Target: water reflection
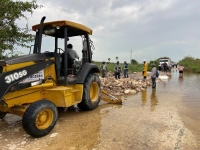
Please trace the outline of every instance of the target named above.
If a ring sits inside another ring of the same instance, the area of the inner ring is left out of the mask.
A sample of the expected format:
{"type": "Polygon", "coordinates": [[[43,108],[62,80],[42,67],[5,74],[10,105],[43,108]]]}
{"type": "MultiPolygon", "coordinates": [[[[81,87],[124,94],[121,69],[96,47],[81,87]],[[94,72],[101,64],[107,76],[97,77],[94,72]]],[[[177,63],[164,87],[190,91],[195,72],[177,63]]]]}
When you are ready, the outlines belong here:
{"type": "Polygon", "coordinates": [[[143,107],[147,102],[147,90],[145,90],[141,92],[142,96],[141,94],[142,103],[143,107]]]}
{"type": "Polygon", "coordinates": [[[155,110],[156,105],[158,105],[158,99],[156,95],[156,89],[152,89],[152,92],[150,97],[151,99],[151,105],[150,110],[153,111],[155,110]]]}
{"type": "Polygon", "coordinates": [[[122,108],[122,106],[120,103],[119,105],[115,104],[103,104],[99,106],[101,115],[104,116],[105,116],[109,113],[108,112],[114,109],[118,109],[122,108]]]}
{"type": "Polygon", "coordinates": [[[183,82],[183,76],[179,76],[178,82],[179,80],[179,84],[180,86],[183,82]]]}

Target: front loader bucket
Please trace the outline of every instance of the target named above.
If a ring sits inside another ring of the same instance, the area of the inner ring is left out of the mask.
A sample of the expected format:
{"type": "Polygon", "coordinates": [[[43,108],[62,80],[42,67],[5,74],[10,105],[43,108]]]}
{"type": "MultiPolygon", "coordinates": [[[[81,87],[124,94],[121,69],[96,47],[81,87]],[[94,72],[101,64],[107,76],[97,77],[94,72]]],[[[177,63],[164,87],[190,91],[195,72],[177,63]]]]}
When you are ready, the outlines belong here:
{"type": "Polygon", "coordinates": [[[116,104],[122,104],[122,102],[121,98],[118,98],[110,94],[106,91],[102,89],[102,93],[101,100],[105,101],[109,103],[116,104]]]}

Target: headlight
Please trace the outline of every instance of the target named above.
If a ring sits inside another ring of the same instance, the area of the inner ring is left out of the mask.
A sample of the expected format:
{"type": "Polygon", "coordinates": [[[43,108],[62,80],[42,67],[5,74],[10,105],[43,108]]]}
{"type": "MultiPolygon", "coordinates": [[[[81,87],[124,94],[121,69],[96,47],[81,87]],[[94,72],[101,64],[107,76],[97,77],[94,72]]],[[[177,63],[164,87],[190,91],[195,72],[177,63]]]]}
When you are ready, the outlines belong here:
{"type": "Polygon", "coordinates": [[[60,26],[56,26],[56,29],[59,30],[60,28],[60,26]]]}
{"type": "Polygon", "coordinates": [[[44,34],[54,34],[55,33],[55,29],[54,28],[52,29],[46,29],[44,30],[44,34]]]}

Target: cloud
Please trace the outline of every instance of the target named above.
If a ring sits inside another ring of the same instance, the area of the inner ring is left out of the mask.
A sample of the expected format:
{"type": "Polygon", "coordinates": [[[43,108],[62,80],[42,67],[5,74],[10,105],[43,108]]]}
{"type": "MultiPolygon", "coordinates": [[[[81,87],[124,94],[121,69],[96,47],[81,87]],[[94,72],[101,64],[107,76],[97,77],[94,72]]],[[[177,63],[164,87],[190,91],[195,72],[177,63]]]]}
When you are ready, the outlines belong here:
{"type": "MultiPolygon", "coordinates": [[[[141,63],[144,58],[148,61],[164,56],[171,57],[174,62],[182,59],[186,56],[190,55],[196,58],[200,58],[199,47],[200,49],[200,19],[200,12],[198,7],[200,3],[200,1],[196,0],[191,2],[190,0],[138,0],[103,0],[99,1],[91,0],[78,0],[74,1],[68,0],[58,0],[60,1],[52,0],[38,0],[37,3],[43,5],[44,7],[35,11],[32,16],[29,17],[29,25],[38,24],[42,16],[46,16],[46,21],[59,20],[69,20],[83,24],[93,29],[93,35],[89,37],[93,40],[95,48],[94,52],[93,59],[97,61],[106,60],[111,57],[111,61],[115,61],[115,57],[118,56],[120,61],[130,61],[130,51],[133,50],[132,57],[141,63]]],[[[80,56],[81,45],[75,46],[80,56]]],[[[48,43],[42,42],[47,49],[48,47],[48,43]]],[[[20,22],[21,26],[24,22],[20,22]]],[[[74,40],[77,42],[78,39],[74,40]]]]}

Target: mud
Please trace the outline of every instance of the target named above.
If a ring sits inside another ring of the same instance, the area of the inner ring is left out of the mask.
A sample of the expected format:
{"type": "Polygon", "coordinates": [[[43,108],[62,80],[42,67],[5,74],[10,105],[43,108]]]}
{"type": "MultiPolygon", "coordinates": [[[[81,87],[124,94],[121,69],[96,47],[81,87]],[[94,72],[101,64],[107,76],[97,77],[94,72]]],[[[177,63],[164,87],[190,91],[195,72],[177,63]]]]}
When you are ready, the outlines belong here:
{"type": "MultiPolygon", "coordinates": [[[[60,150],[64,149],[69,150],[111,150],[115,149],[122,150],[171,150],[171,149],[178,150],[196,150],[200,149],[200,119],[198,106],[200,105],[198,100],[188,101],[185,103],[183,95],[185,94],[181,88],[174,91],[166,87],[172,83],[172,81],[163,83],[163,82],[158,83],[156,90],[152,90],[150,86],[145,90],[140,92],[135,95],[124,97],[122,105],[113,105],[102,101],[97,109],[90,111],[81,111],[77,112],[73,109],[66,112],[63,111],[63,109],[59,109],[59,118],[57,123],[53,130],[46,136],[41,138],[33,138],[26,134],[21,125],[21,117],[19,117],[9,114],[2,120],[0,120],[0,130],[1,150],[29,150],[27,149],[35,150],[60,150]]],[[[173,83],[177,83],[175,79],[173,83]]]]}

